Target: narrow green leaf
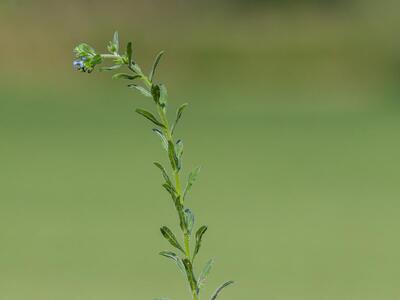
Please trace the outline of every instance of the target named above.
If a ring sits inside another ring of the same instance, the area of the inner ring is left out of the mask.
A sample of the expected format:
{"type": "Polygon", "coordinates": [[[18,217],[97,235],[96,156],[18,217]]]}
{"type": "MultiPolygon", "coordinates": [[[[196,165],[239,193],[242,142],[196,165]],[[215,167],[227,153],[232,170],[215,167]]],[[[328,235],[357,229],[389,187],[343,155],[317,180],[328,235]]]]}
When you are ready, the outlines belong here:
{"type": "Polygon", "coordinates": [[[179,243],[175,236],[169,228],[165,226],[164,226],[160,228],[160,230],[165,239],[174,247],[178,249],[184,253],[184,251],[182,247],[179,243]]]}
{"type": "Polygon", "coordinates": [[[174,144],[170,141],[168,141],[168,151],[169,159],[171,163],[172,168],[175,170],[179,169],[178,168],[178,159],[176,155],[175,150],[174,144]]]}
{"type": "Polygon", "coordinates": [[[129,42],[127,45],[127,50],[126,50],[128,62],[129,67],[130,66],[132,66],[132,54],[133,56],[132,52],[133,54],[132,46],[132,42],[129,42]]]}
{"type": "Polygon", "coordinates": [[[119,64],[117,65],[110,66],[108,67],[103,67],[99,68],[99,71],[110,71],[115,70],[121,67],[121,65],[119,64]]]}
{"type": "Polygon", "coordinates": [[[141,109],[136,109],[136,112],[141,115],[143,116],[155,124],[156,125],[165,128],[164,124],[163,124],[157,120],[155,116],[151,113],[145,110],[141,109]]]}
{"type": "Polygon", "coordinates": [[[207,230],[208,229],[207,226],[202,225],[197,231],[195,235],[196,241],[195,248],[193,256],[193,260],[194,260],[199,251],[201,246],[202,238],[204,234],[207,230]]]}
{"type": "Polygon", "coordinates": [[[183,199],[185,200],[188,193],[190,191],[192,187],[194,182],[196,181],[201,169],[201,167],[198,167],[190,173],[188,177],[187,183],[185,189],[184,188],[183,199]]]}
{"type": "Polygon", "coordinates": [[[179,171],[182,167],[182,162],[183,148],[183,144],[182,140],[179,140],[176,142],[175,149],[177,160],[177,165],[179,171]]]}
{"type": "Polygon", "coordinates": [[[162,56],[163,56],[164,52],[165,51],[160,51],[156,57],[154,62],[153,65],[153,66],[149,75],[149,80],[152,81],[153,81],[153,78],[155,74],[156,70],[162,56]]]}
{"type": "Polygon", "coordinates": [[[164,84],[160,84],[159,86],[160,92],[160,96],[158,102],[162,107],[165,107],[167,103],[167,90],[165,85],[164,84]]]}
{"type": "Polygon", "coordinates": [[[115,47],[115,52],[118,52],[119,50],[119,35],[118,31],[115,31],[113,37],[113,43],[115,47]]]}
{"type": "Polygon", "coordinates": [[[197,294],[198,292],[197,282],[196,280],[193,272],[193,268],[192,264],[188,258],[184,258],[186,259],[183,259],[183,264],[184,264],[188,280],[192,291],[196,291],[197,294]]]}
{"type": "Polygon", "coordinates": [[[181,199],[182,198],[178,197],[176,198],[175,199],[175,206],[178,213],[179,218],[180,222],[180,227],[183,232],[187,231],[185,215],[184,210],[184,208],[182,204],[181,199]]]}
{"type": "Polygon", "coordinates": [[[214,264],[214,260],[212,259],[210,259],[205,265],[202,271],[199,276],[197,282],[197,286],[198,284],[199,289],[203,286],[204,286],[206,280],[214,264]]]}
{"type": "Polygon", "coordinates": [[[189,104],[185,103],[183,104],[179,107],[177,111],[175,120],[171,128],[172,128],[171,130],[172,134],[173,134],[178,123],[182,115],[184,110],[188,105],[189,104]]]}
{"type": "Polygon", "coordinates": [[[160,169],[162,173],[162,175],[168,185],[169,184],[170,186],[174,186],[172,184],[172,182],[169,177],[166,170],[165,169],[159,162],[154,162],[154,165],[160,169]]]}
{"type": "Polygon", "coordinates": [[[187,208],[184,209],[185,220],[186,228],[189,234],[190,236],[194,225],[195,219],[194,214],[191,209],[187,208]]]}
{"type": "Polygon", "coordinates": [[[139,86],[135,84],[129,84],[128,87],[134,89],[138,90],[140,92],[145,96],[151,98],[152,96],[150,92],[146,89],[141,86],[139,86]]]}
{"type": "Polygon", "coordinates": [[[181,258],[176,254],[174,252],[168,251],[163,251],[159,253],[160,255],[170,259],[174,261],[179,269],[183,274],[186,274],[185,268],[181,258]]]}
{"type": "Polygon", "coordinates": [[[177,158],[180,159],[182,157],[183,153],[183,144],[182,140],[178,140],[176,143],[175,147],[177,158]]]}
{"type": "Polygon", "coordinates": [[[214,293],[212,297],[211,296],[210,300],[215,300],[224,288],[225,288],[230,285],[234,283],[234,281],[230,281],[226,282],[219,287],[218,288],[214,293]]]}
{"type": "Polygon", "coordinates": [[[177,196],[176,198],[177,193],[174,187],[171,185],[167,183],[165,183],[162,185],[166,191],[170,194],[172,199],[173,199],[174,203],[176,202],[177,196]]]}
{"type": "Polygon", "coordinates": [[[154,127],[153,132],[154,132],[160,137],[162,144],[163,148],[168,152],[168,142],[166,138],[163,133],[159,129],[155,128],[154,127]]]}
{"type": "Polygon", "coordinates": [[[121,79],[134,80],[141,77],[140,75],[134,75],[123,73],[118,73],[114,75],[113,74],[112,79],[121,79]]]}
{"type": "Polygon", "coordinates": [[[156,84],[153,84],[151,87],[151,94],[153,98],[153,99],[157,105],[161,104],[159,103],[161,91],[160,90],[160,86],[156,84]]]}

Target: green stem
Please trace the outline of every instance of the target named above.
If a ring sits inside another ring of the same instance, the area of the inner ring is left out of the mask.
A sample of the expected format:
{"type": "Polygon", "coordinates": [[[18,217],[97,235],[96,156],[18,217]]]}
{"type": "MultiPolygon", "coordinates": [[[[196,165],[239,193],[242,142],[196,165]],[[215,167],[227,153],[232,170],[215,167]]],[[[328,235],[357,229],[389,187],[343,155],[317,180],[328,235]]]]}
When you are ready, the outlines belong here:
{"type": "MultiPolygon", "coordinates": [[[[168,141],[175,144],[166,114],[165,110],[158,105],[157,106],[158,114],[161,120],[165,127],[164,133],[168,141]]],[[[175,170],[173,167],[174,171],[175,183],[175,187],[179,201],[183,204],[183,199],[179,170],[175,170]]],[[[187,259],[191,261],[190,244],[190,237],[189,233],[185,230],[183,230],[183,235],[185,251],[185,255],[187,259]]],[[[151,88],[152,83],[144,73],[140,74],[143,81],[148,88],[151,88]]],[[[197,290],[191,289],[193,300],[198,300],[197,290]]],[[[189,284],[191,286],[190,281],[189,284]]]]}

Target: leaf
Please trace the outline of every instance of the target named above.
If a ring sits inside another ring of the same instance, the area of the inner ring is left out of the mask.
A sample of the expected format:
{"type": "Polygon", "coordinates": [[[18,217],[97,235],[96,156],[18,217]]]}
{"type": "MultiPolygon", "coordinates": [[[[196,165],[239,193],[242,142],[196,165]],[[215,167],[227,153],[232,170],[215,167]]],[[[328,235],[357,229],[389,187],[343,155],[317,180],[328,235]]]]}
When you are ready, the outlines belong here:
{"type": "Polygon", "coordinates": [[[152,299],[155,300],[171,300],[168,298],[154,298],[156,299],[152,299]]]}
{"type": "Polygon", "coordinates": [[[175,148],[173,143],[171,142],[173,141],[168,141],[168,148],[169,160],[170,158],[171,165],[174,170],[177,170],[178,168],[178,159],[175,152],[175,148]]]}
{"type": "Polygon", "coordinates": [[[151,94],[155,103],[159,105],[160,95],[161,93],[159,85],[155,84],[154,83],[151,87],[151,94]]]}
{"type": "Polygon", "coordinates": [[[164,226],[160,228],[160,230],[165,239],[174,247],[178,249],[184,253],[184,251],[182,247],[177,240],[175,236],[169,228],[165,226],[164,226]]]}
{"type": "Polygon", "coordinates": [[[167,90],[164,84],[153,84],[151,88],[151,93],[154,100],[156,104],[157,104],[163,108],[166,106],[167,102],[167,90]]]}
{"type": "Polygon", "coordinates": [[[176,210],[177,210],[180,222],[180,227],[182,231],[187,231],[186,224],[185,215],[183,206],[181,202],[181,198],[179,197],[178,197],[174,199],[175,203],[176,210]]]}
{"type": "Polygon", "coordinates": [[[155,74],[155,72],[162,56],[163,56],[164,52],[165,51],[160,51],[157,55],[153,64],[153,66],[149,75],[149,80],[152,81],[153,81],[153,78],[155,74]]]}
{"type": "Polygon", "coordinates": [[[142,93],[144,96],[149,97],[151,98],[152,96],[150,92],[146,89],[141,86],[139,86],[135,84],[129,84],[128,87],[131,88],[135,89],[142,93]]]}
{"type": "Polygon", "coordinates": [[[183,148],[183,142],[180,140],[179,140],[176,142],[175,149],[177,160],[177,166],[178,170],[180,170],[182,166],[182,162],[183,148]]]}
{"type": "Polygon", "coordinates": [[[164,135],[159,129],[155,128],[154,127],[153,132],[155,132],[161,139],[163,148],[167,151],[168,151],[168,142],[164,135]]]}
{"type": "Polygon", "coordinates": [[[110,71],[120,68],[121,66],[119,63],[118,65],[114,65],[109,67],[102,67],[98,70],[101,71],[110,71]]]}
{"type": "Polygon", "coordinates": [[[174,252],[168,251],[163,251],[159,253],[160,255],[170,259],[174,261],[178,267],[180,271],[184,274],[186,274],[185,268],[181,258],[176,254],[174,252]]]}
{"type": "Polygon", "coordinates": [[[175,204],[176,200],[176,195],[177,193],[174,187],[171,185],[167,183],[166,183],[162,185],[171,196],[175,204]]]}
{"type": "Polygon", "coordinates": [[[197,294],[198,292],[197,282],[196,280],[193,272],[193,268],[192,264],[188,258],[184,258],[186,259],[183,259],[183,264],[184,264],[188,280],[192,291],[196,291],[197,294]]]}
{"type": "Polygon", "coordinates": [[[182,140],[178,140],[176,143],[175,149],[176,151],[177,158],[180,159],[182,157],[183,153],[183,144],[182,140]]]}
{"type": "Polygon", "coordinates": [[[177,124],[178,124],[179,121],[182,115],[184,110],[188,105],[189,104],[185,103],[181,105],[178,109],[176,114],[176,118],[171,128],[171,133],[173,134],[177,124]]]}
{"type": "Polygon", "coordinates": [[[134,80],[141,77],[140,75],[134,75],[123,73],[118,73],[114,75],[113,74],[112,79],[121,79],[134,80]]]}
{"type": "Polygon", "coordinates": [[[234,281],[230,281],[226,282],[219,287],[218,288],[214,293],[212,297],[211,296],[210,300],[215,300],[224,288],[225,288],[230,285],[234,283],[234,281]]]}
{"type": "Polygon", "coordinates": [[[204,285],[207,278],[214,264],[214,260],[212,259],[210,259],[206,264],[203,269],[198,278],[197,283],[198,287],[200,288],[204,285]]]}
{"type": "Polygon", "coordinates": [[[192,231],[194,225],[195,219],[193,212],[189,208],[185,208],[184,210],[185,220],[186,228],[189,234],[190,235],[192,231]]]}
{"type": "Polygon", "coordinates": [[[202,238],[204,234],[207,230],[208,229],[207,226],[202,225],[197,231],[195,235],[196,241],[195,248],[193,256],[193,261],[199,251],[201,246],[202,238]]]}
{"type": "Polygon", "coordinates": [[[113,37],[113,43],[116,47],[116,52],[120,51],[119,50],[119,35],[118,31],[115,31],[113,37]]]}
{"type": "Polygon", "coordinates": [[[164,124],[163,124],[157,120],[155,116],[151,113],[145,110],[141,109],[136,109],[136,112],[141,115],[143,116],[152,122],[156,125],[160,126],[161,127],[165,128],[164,124]]]}
{"type": "Polygon", "coordinates": [[[165,85],[164,84],[160,84],[159,86],[160,90],[160,96],[159,101],[158,101],[161,106],[164,107],[166,106],[167,102],[167,90],[165,85]]]}
{"type": "Polygon", "coordinates": [[[201,169],[201,167],[198,167],[190,173],[188,177],[188,179],[183,195],[183,199],[185,200],[188,193],[191,189],[199,174],[201,169]]]}
{"type": "Polygon", "coordinates": [[[128,62],[129,67],[132,66],[132,52],[133,54],[132,46],[132,42],[128,42],[127,46],[127,50],[126,50],[128,62]]]}
{"type": "Polygon", "coordinates": [[[173,187],[172,182],[169,177],[165,169],[160,163],[156,162],[154,162],[154,165],[160,169],[165,180],[167,184],[168,184],[173,187]]]}

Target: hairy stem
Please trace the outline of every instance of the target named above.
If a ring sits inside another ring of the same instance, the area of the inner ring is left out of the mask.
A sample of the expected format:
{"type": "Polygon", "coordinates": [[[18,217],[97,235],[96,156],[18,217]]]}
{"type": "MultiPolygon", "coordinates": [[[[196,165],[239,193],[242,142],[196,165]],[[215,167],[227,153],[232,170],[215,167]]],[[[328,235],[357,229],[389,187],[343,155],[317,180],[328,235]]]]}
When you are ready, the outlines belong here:
{"type": "MultiPolygon", "coordinates": [[[[172,133],[165,110],[158,105],[157,106],[157,111],[162,123],[165,127],[164,132],[168,142],[170,142],[175,145],[174,139],[172,133]]],[[[179,201],[183,204],[183,195],[180,180],[180,175],[179,170],[175,170],[171,162],[171,166],[173,169],[175,180],[175,188],[177,193],[177,197],[179,201]]],[[[190,235],[186,230],[182,230],[184,243],[185,255],[186,258],[191,261],[190,240],[190,235]]],[[[152,83],[146,75],[140,74],[143,81],[148,88],[151,88],[152,83]]],[[[198,300],[197,290],[191,289],[193,300],[198,300]]],[[[190,281],[189,284],[191,287],[190,281]]]]}

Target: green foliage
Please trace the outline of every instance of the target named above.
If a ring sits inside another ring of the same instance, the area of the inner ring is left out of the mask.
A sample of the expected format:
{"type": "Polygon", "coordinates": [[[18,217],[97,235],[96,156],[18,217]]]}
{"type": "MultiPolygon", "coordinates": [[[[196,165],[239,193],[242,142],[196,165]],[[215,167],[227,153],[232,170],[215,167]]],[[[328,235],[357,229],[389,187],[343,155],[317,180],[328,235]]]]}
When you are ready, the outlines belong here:
{"type": "Polygon", "coordinates": [[[179,107],[177,111],[175,120],[172,126],[172,134],[174,133],[176,126],[177,125],[179,121],[182,116],[184,110],[188,105],[189,104],[185,103],[183,104],[179,107]]]}
{"type": "Polygon", "coordinates": [[[196,241],[195,248],[193,256],[193,262],[200,249],[202,240],[204,234],[207,230],[208,229],[207,226],[202,225],[197,231],[195,235],[196,241]]]}
{"type": "Polygon", "coordinates": [[[202,271],[199,276],[197,281],[197,285],[199,289],[204,285],[207,278],[214,264],[214,260],[212,259],[210,259],[205,265],[202,271]]]}
{"type": "Polygon", "coordinates": [[[159,121],[157,119],[153,114],[143,109],[139,109],[139,108],[135,110],[137,113],[143,116],[147,119],[154,123],[154,124],[163,128],[165,128],[165,125],[159,121]]]}
{"type": "Polygon", "coordinates": [[[234,283],[234,281],[228,281],[226,282],[219,287],[217,289],[214,293],[210,300],[214,300],[217,299],[217,298],[223,289],[234,283]]]}
{"type": "Polygon", "coordinates": [[[109,44],[107,48],[110,53],[113,54],[118,53],[119,51],[119,35],[117,31],[116,31],[113,36],[113,40],[109,42],[109,44]]]}
{"type": "Polygon", "coordinates": [[[170,259],[174,261],[176,264],[179,270],[184,274],[186,274],[185,267],[183,263],[181,258],[176,254],[174,252],[168,251],[163,251],[159,253],[160,255],[170,259]]]}
{"type": "Polygon", "coordinates": [[[164,226],[160,228],[160,230],[165,239],[174,247],[180,250],[184,253],[186,253],[185,252],[175,236],[169,228],[165,226],[164,226]]]}
{"type": "MultiPolygon", "coordinates": [[[[157,126],[153,131],[161,140],[162,146],[166,152],[171,171],[169,175],[165,167],[158,161],[153,164],[159,169],[164,180],[162,186],[170,195],[177,213],[183,241],[182,245],[175,234],[166,226],[160,228],[162,235],[172,247],[181,251],[181,256],[171,251],[161,251],[160,255],[174,261],[180,271],[184,273],[190,288],[193,300],[198,300],[199,289],[204,286],[207,277],[215,261],[210,260],[203,268],[197,281],[194,272],[194,261],[200,250],[203,236],[207,230],[207,226],[201,226],[195,234],[195,246],[192,254],[190,241],[195,222],[194,211],[184,206],[187,195],[197,178],[200,171],[200,166],[193,170],[189,175],[184,190],[181,186],[181,173],[184,148],[182,139],[175,140],[174,134],[177,126],[187,105],[183,104],[177,109],[175,118],[171,127],[167,117],[168,99],[167,88],[162,84],[153,82],[159,64],[164,52],[159,52],[147,77],[134,59],[132,43],[127,43],[125,54],[120,54],[121,47],[118,32],[115,32],[112,39],[108,44],[107,49],[109,53],[99,55],[92,47],[85,43],[79,44],[74,50],[76,58],[73,64],[75,68],[83,72],[91,73],[97,65],[101,64],[108,59],[112,61],[112,65],[99,67],[99,71],[111,71],[122,68],[128,71],[114,74],[112,79],[121,79],[138,82],[127,84],[128,88],[133,89],[148,98],[152,98],[156,107],[157,116],[148,110],[137,108],[136,112],[157,126]]],[[[233,282],[229,281],[218,288],[211,299],[215,300],[222,290],[233,282]]],[[[169,300],[166,298],[157,298],[156,300],[169,300]]]]}
{"type": "Polygon", "coordinates": [[[163,56],[164,52],[165,51],[160,51],[156,57],[155,62],[154,60],[153,66],[149,75],[149,80],[152,81],[153,81],[153,77],[154,77],[156,70],[162,56],[163,56]]]}
{"type": "Polygon", "coordinates": [[[187,183],[185,188],[183,197],[184,199],[185,200],[188,193],[191,189],[199,174],[201,169],[201,167],[198,167],[190,173],[188,177],[187,183]]]}

